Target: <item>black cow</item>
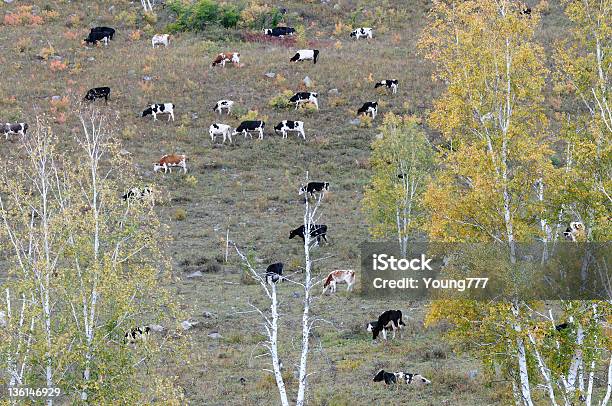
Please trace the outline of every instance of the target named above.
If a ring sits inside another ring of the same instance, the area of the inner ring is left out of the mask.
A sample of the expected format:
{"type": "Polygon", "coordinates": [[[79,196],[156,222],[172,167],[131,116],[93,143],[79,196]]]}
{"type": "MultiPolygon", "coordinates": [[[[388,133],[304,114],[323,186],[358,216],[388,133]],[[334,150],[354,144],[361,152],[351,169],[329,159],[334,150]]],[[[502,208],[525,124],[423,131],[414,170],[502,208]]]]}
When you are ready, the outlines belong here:
{"type": "Polygon", "coordinates": [[[427,385],[432,382],[419,374],[416,374],[404,372],[397,372],[393,373],[387,372],[381,369],[374,377],[373,381],[376,382],[384,381],[386,385],[403,383],[409,385],[427,385]]]}
{"type": "MultiPolygon", "coordinates": [[[[310,225],[310,237],[315,238],[318,246],[323,238],[327,243],[326,235],[327,231],[327,225],[310,225]]],[[[296,236],[298,236],[304,240],[305,240],[304,233],[306,226],[302,225],[295,229],[290,232],[289,239],[293,239],[296,236]]]]}
{"type": "Polygon", "coordinates": [[[7,123],[3,124],[0,124],[0,128],[5,137],[5,139],[8,139],[10,133],[11,134],[20,134],[22,137],[25,136],[26,132],[29,127],[27,123],[7,123]]]}
{"type": "MultiPolygon", "coordinates": [[[[378,326],[378,321],[376,320],[368,323],[366,327],[366,331],[371,332],[378,326]]],[[[389,331],[393,330],[391,326],[387,326],[383,328],[386,330],[389,331]]]]}
{"type": "Polygon", "coordinates": [[[106,32],[102,31],[100,32],[90,32],[88,36],[84,41],[88,44],[92,44],[94,45],[98,43],[96,42],[103,41],[107,46],[110,36],[109,32],[106,32]]]}
{"type": "Polygon", "coordinates": [[[246,139],[248,133],[252,139],[251,132],[259,132],[259,140],[263,140],[264,133],[265,123],[264,121],[256,120],[248,120],[242,122],[236,129],[233,134],[243,133],[246,139]]]}
{"type": "Polygon", "coordinates": [[[328,191],[329,189],[329,183],[327,182],[310,182],[305,186],[301,187],[299,191],[299,195],[306,193],[313,197],[316,192],[328,191]]]}
{"type": "Polygon", "coordinates": [[[358,109],[357,113],[358,115],[365,114],[370,114],[373,120],[374,118],[375,120],[378,110],[378,103],[376,102],[365,102],[362,106],[362,107],[358,109]]]}
{"type": "Polygon", "coordinates": [[[387,372],[382,369],[374,376],[373,381],[375,382],[379,382],[384,381],[385,385],[395,384],[398,381],[396,373],[393,373],[387,372]]]}
{"type": "Polygon", "coordinates": [[[88,90],[83,100],[93,101],[96,99],[100,98],[104,98],[107,104],[108,100],[111,91],[110,87],[99,87],[88,90]]]}
{"type": "Polygon", "coordinates": [[[282,37],[286,35],[292,35],[295,33],[295,29],[290,27],[274,27],[276,28],[269,29],[265,29],[263,30],[264,34],[271,36],[278,37],[282,37]]]}
{"type": "Polygon", "coordinates": [[[90,34],[93,33],[104,33],[111,41],[113,38],[115,33],[115,29],[108,27],[95,27],[91,29],[90,34]]]}
{"type": "Polygon", "coordinates": [[[266,279],[266,283],[271,284],[275,283],[280,280],[282,281],[283,263],[281,262],[277,262],[279,263],[274,263],[268,266],[266,270],[265,279],[266,279]]]}
{"type": "Polygon", "coordinates": [[[125,333],[124,338],[125,343],[133,343],[139,340],[143,340],[149,335],[150,331],[150,326],[143,326],[141,327],[135,327],[125,333]]]}
{"type": "Polygon", "coordinates": [[[387,327],[391,327],[393,331],[393,338],[395,338],[396,330],[400,330],[401,335],[401,328],[405,325],[402,319],[402,312],[399,310],[389,310],[382,313],[379,317],[376,324],[377,325],[372,327],[373,339],[374,341],[382,330],[383,335],[383,339],[386,340],[386,331],[387,327]]]}
{"type": "Polygon", "coordinates": [[[378,88],[384,86],[389,89],[391,89],[393,94],[396,94],[399,82],[397,79],[385,79],[375,84],[375,88],[378,88]]]}

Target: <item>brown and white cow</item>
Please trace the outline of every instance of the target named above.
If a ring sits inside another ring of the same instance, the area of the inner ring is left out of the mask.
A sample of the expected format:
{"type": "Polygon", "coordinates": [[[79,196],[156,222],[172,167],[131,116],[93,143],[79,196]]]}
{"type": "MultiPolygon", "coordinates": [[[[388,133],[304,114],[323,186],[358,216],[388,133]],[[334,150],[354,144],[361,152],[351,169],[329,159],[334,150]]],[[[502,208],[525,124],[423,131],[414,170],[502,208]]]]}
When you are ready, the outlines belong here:
{"type": "Polygon", "coordinates": [[[158,162],[154,163],[154,172],[157,172],[163,169],[164,173],[171,172],[171,167],[178,167],[182,168],[184,173],[188,172],[187,171],[186,160],[186,155],[172,154],[162,156],[158,162]]]}
{"type": "Polygon", "coordinates": [[[234,66],[239,66],[240,62],[240,53],[236,52],[224,52],[219,54],[218,54],[211,64],[211,68],[215,66],[220,65],[225,68],[225,62],[230,62],[234,64],[234,66]]]}
{"type": "Polygon", "coordinates": [[[335,270],[330,273],[327,277],[324,282],[323,288],[323,295],[329,288],[331,293],[336,292],[336,284],[341,283],[347,283],[347,291],[351,291],[353,286],[355,282],[355,272],[352,270],[335,270]]]}

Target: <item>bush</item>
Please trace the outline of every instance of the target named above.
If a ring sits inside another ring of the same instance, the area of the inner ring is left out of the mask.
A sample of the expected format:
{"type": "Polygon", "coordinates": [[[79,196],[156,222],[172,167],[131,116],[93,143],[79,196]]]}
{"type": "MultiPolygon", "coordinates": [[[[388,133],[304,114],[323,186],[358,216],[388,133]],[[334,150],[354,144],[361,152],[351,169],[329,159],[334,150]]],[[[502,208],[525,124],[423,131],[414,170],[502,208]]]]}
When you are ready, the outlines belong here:
{"type": "Polygon", "coordinates": [[[259,29],[272,27],[276,27],[282,18],[282,15],[277,8],[273,8],[266,4],[261,5],[258,1],[251,1],[247,7],[242,11],[240,16],[243,26],[253,29],[259,29]]]}
{"type": "Polygon", "coordinates": [[[176,14],[176,21],[168,25],[166,29],[171,32],[186,31],[203,31],[208,25],[220,25],[226,28],[231,28],[236,26],[240,20],[241,11],[233,5],[225,5],[221,6],[212,0],[198,0],[191,4],[187,4],[180,0],[176,0],[169,3],[168,6],[173,13],[176,14]]]}
{"type": "Polygon", "coordinates": [[[293,96],[293,92],[289,90],[285,90],[280,94],[274,97],[268,102],[269,106],[274,108],[283,109],[290,107],[292,105],[289,99],[293,96]]]}
{"type": "Polygon", "coordinates": [[[177,208],[174,212],[173,217],[174,220],[179,221],[184,221],[186,218],[187,214],[186,210],[181,208],[177,208]]]}

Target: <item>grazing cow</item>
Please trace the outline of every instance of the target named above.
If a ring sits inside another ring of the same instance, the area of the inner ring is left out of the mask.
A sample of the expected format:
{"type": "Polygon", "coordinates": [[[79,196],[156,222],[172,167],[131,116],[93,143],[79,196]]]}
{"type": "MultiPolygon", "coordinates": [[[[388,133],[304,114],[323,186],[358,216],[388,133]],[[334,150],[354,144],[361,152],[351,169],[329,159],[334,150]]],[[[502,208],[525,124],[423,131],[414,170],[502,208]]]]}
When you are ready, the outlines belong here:
{"type": "Polygon", "coordinates": [[[10,133],[11,134],[20,134],[22,137],[25,136],[26,132],[29,127],[27,123],[13,123],[15,124],[8,123],[4,123],[6,124],[0,125],[1,130],[5,137],[5,139],[8,139],[10,133]]]}
{"type": "Polygon", "coordinates": [[[282,37],[288,35],[292,35],[295,33],[295,29],[290,27],[274,27],[276,28],[268,29],[263,29],[263,33],[266,35],[276,37],[282,37]]]}
{"type": "Polygon", "coordinates": [[[94,101],[99,98],[104,98],[107,104],[108,100],[111,91],[110,87],[98,87],[96,88],[89,89],[84,98],[84,100],[90,101],[94,101]]]}
{"type": "Polygon", "coordinates": [[[401,332],[402,326],[406,326],[405,325],[402,319],[402,312],[399,310],[389,310],[382,313],[379,317],[375,327],[374,325],[372,330],[373,336],[374,341],[382,331],[383,335],[383,339],[386,340],[386,330],[390,327],[393,331],[393,338],[395,338],[396,330],[400,330],[400,336],[401,332]]]}
{"type": "Polygon", "coordinates": [[[432,382],[419,374],[415,374],[403,372],[394,372],[396,373],[387,372],[382,369],[374,376],[373,381],[378,382],[384,381],[385,385],[396,384],[404,383],[410,385],[427,385],[432,382]]]}
{"type": "Polygon", "coordinates": [[[215,105],[213,109],[213,111],[220,113],[218,114],[223,114],[223,110],[226,110],[228,116],[231,112],[231,108],[232,108],[234,104],[234,101],[223,99],[225,100],[219,100],[215,105]]]}
{"type": "Polygon", "coordinates": [[[375,84],[375,88],[378,88],[384,86],[392,90],[392,93],[395,94],[397,93],[398,85],[398,80],[394,79],[393,80],[387,79],[385,79],[375,84]]]}
{"type": "Polygon", "coordinates": [[[125,201],[134,201],[143,200],[151,196],[152,192],[151,188],[147,187],[140,188],[136,187],[132,188],[121,197],[125,201]]]}
{"type": "Polygon", "coordinates": [[[247,121],[243,121],[233,133],[234,135],[236,134],[243,133],[246,139],[248,133],[252,140],[252,132],[259,132],[259,139],[263,141],[265,123],[264,121],[256,120],[249,120],[247,121]]]}
{"type": "Polygon", "coordinates": [[[376,102],[365,102],[362,107],[358,109],[357,114],[359,115],[366,114],[370,114],[373,120],[374,118],[375,120],[378,110],[378,103],[376,102]]]}
{"type": "Polygon", "coordinates": [[[521,12],[520,12],[522,15],[531,16],[532,9],[528,6],[524,5],[521,8],[521,12]]]}
{"type": "Polygon", "coordinates": [[[283,263],[281,262],[277,262],[279,263],[274,263],[268,266],[265,275],[266,283],[271,284],[275,283],[280,280],[282,281],[283,263]]]}
{"type": "Polygon", "coordinates": [[[309,60],[313,60],[313,64],[316,64],[318,59],[319,51],[320,50],[303,49],[302,50],[298,50],[294,56],[290,59],[290,62],[295,62],[309,60]]]}
{"type": "MultiPolygon", "coordinates": [[[[376,320],[368,323],[366,327],[367,332],[371,332],[377,327],[378,323],[378,321],[376,320]]],[[[384,327],[385,330],[389,331],[393,330],[391,326],[386,326],[388,327],[384,327]]]]}
{"type": "Polygon", "coordinates": [[[384,381],[385,385],[396,384],[398,381],[398,374],[396,373],[392,373],[384,371],[384,369],[379,370],[372,380],[375,382],[379,382],[384,381]]]}
{"type": "Polygon", "coordinates": [[[112,41],[115,33],[115,29],[108,27],[95,27],[90,30],[90,34],[93,33],[102,33],[106,34],[109,39],[112,41]]]}
{"type": "Polygon", "coordinates": [[[142,118],[148,115],[152,115],[155,122],[157,114],[169,114],[168,121],[173,120],[171,121],[175,121],[174,112],[175,105],[171,103],[165,103],[161,104],[152,104],[146,109],[142,113],[142,118]]]}
{"type": "Polygon", "coordinates": [[[304,122],[300,121],[283,120],[273,128],[277,134],[280,133],[282,134],[283,138],[287,138],[287,134],[289,131],[298,132],[303,138],[305,141],[304,122]]]}
{"type": "Polygon", "coordinates": [[[107,32],[90,32],[87,38],[84,39],[85,43],[87,44],[91,44],[96,45],[99,41],[103,41],[107,47],[110,36],[111,35],[107,32]]]}
{"type": "Polygon", "coordinates": [[[168,34],[155,34],[152,38],[151,42],[154,49],[156,45],[164,45],[166,48],[169,44],[169,39],[170,35],[168,34]]]}
{"type": "Polygon", "coordinates": [[[318,99],[318,93],[312,92],[298,92],[292,96],[289,100],[291,103],[295,103],[296,111],[300,105],[305,103],[309,103],[309,102],[314,104],[317,110],[319,110],[318,99]]]}
{"type": "Polygon", "coordinates": [[[373,35],[373,31],[372,28],[366,27],[362,27],[364,28],[359,28],[354,30],[350,33],[350,37],[354,37],[357,39],[359,39],[363,37],[365,38],[372,39],[373,35]]]}
{"type": "Polygon", "coordinates": [[[171,154],[169,155],[165,155],[161,157],[159,161],[154,163],[154,172],[157,172],[163,169],[164,173],[170,172],[172,167],[178,167],[183,168],[183,173],[187,173],[186,159],[186,155],[171,154]]]}
{"type": "Polygon", "coordinates": [[[227,137],[230,143],[233,143],[232,138],[232,130],[230,126],[225,124],[215,123],[209,127],[209,133],[211,138],[211,142],[215,142],[215,135],[222,135],[224,144],[227,137]]]}
{"type": "MultiPolygon", "coordinates": [[[[310,234],[309,232],[311,238],[315,238],[318,246],[323,238],[327,243],[326,235],[327,231],[327,225],[311,225],[310,228],[310,234]]],[[[303,239],[301,240],[305,240],[304,234],[305,227],[306,226],[302,225],[295,229],[290,232],[289,239],[293,239],[296,235],[303,239]]]]}
{"type": "Polygon", "coordinates": [[[584,239],[585,235],[585,228],[583,222],[571,222],[569,227],[563,233],[564,237],[569,240],[575,242],[579,241],[584,239]]]}
{"type": "Polygon", "coordinates": [[[328,191],[329,189],[329,183],[327,182],[309,182],[306,186],[302,186],[299,191],[299,195],[301,195],[305,193],[309,194],[311,197],[315,195],[315,193],[319,192],[328,191]]]}
{"type": "Polygon", "coordinates": [[[355,282],[355,272],[352,270],[336,270],[331,272],[330,272],[324,282],[323,289],[323,293],[324,295],[329,288],[331,294],[336,292],[336,285],[340,283],[347,283],[347,291],[351,291],[353,286],[355,282]]]}
{"type": "Polygon", "coordinates": [[[218,66],[216,65],[220,65],[223,67],[225,67],[226,62],[232,62],[237,67],[240,63],[240,53],[234,52],[224,52],[219,54],[218,54],[211,64],[211,67],[218,66]]]}
{"type": "Polygon", "coordinates": [[[145,340],[149,335],[151,330],[149,326],[141,326],[139,327],[135,327],[126,332],[124,336],[124,342],[127,344],[136,343],[134,342],[145,340]]]}

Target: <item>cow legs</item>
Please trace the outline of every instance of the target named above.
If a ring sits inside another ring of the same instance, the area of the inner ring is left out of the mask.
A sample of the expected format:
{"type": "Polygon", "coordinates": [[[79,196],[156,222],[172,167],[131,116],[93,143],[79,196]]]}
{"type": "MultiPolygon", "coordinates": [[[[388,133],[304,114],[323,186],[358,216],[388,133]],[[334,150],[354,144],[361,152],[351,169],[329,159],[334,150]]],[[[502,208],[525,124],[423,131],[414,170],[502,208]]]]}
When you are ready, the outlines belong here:
{"type": "Polygon", "coordinates": [[[154,121],[157,121],[156,114],[155,112],[152,112],[153,117],[154,121]]]}
{"type": "Polygon", "coordinates": [[[299,131],[301,132],[300,133],[304,140],[305,140],[305,133],[303,129],[299,131]]]}
{"type": "Polygon", "coordinates": [[[316,98],[313,103],[314,103],[317,110],[319,110],[318,100],[316,98]]]}
{"type": "Polygon", "coordinates": [[[261,140],[263,140],[264,136],[263,132],[263,128],[259,128],[259,135],[260,133],[259,138],[261,140]]]}

